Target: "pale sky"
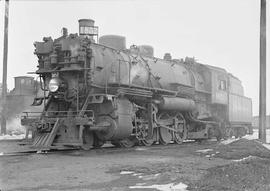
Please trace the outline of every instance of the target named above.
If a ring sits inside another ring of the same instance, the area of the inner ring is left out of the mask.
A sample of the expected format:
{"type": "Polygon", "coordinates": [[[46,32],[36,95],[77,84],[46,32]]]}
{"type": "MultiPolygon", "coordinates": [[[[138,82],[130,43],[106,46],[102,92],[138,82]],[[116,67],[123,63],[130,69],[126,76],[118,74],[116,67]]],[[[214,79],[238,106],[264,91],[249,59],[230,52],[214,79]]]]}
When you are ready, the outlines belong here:
{"type": "MultiPolygon", "coordinates": [[[[33,42],[38,41],[42,41],[43,36],[50,36],[55,39],[60,36],[62,27],[68,27],[69,33],[78,33],[78,19],[85,18],[89,18],[94,19],[100,35],[111,34],[122,35],[126,37],[128,47],[132,44],[140,45],[147,44],[154,46],[154,53],[156,57],[163,57],[164,53],[169,52],[173,58],[182,58],[186,56],[195,57],[199,62],[220,67],[225,69],[240,79],[244,87],[245,95],[252,98],[253,102],[253,114],[258,115],[259,105],[259,32],[260,0],[127,0],[112,0],[66,1],[61,0],[57,1],[38,1],[10,0],[10,4],[8,70],[8,88],[12,89],[14,85],[13,77],[21,75],[27,75],[27,72],[35,71],[37,64],[37,57],[33,54],[34,50],[33,42]]],[[[1,82],[2,78],[4,7],[4,1],[0,1],[0,61],[1,65],[0,76],[1,82]]],[[[267,26],[268,24],[267,34],[268,38],[267,43],[268,48],[267,75],[270,76],[270,64],[269,60],[270,52],[270,35],[269,28],[270,24],[269,9],[269,0],[267,0],[267,26]]],[[[270,109],[270,99],[267,100],[267,112],[269,115],[270,109]]],[[[269,98],[270,91],[267,91],[267,97],[269,98]]],[[[269,90],[270,85],[268,82],[267,86],[269,90]]]]}

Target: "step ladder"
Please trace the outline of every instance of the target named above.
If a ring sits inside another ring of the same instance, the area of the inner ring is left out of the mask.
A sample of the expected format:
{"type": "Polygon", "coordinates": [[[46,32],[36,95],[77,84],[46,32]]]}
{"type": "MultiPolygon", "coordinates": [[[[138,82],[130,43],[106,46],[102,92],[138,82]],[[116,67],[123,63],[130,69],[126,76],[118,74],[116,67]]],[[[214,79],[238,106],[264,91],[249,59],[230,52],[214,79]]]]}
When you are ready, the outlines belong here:
{"type": "Polygon", "coordinates": [[[61,119],[57,118],[56,122],[55,122],[53,127],[51,131],[52,132],[41,133],[37,134],[34,139],[32,147],[44,149],[50,149],[51,146],[52,148],[53,139],[54,141],[57,132],[60,126],[60,120],[61,119]]]}

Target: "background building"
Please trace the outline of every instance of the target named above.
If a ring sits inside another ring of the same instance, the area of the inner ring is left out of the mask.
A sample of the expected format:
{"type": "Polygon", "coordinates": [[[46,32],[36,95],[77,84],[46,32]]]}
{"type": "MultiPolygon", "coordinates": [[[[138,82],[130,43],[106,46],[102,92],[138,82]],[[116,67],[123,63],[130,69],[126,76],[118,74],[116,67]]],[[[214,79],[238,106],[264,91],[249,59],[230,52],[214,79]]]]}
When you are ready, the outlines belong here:
{"type": "MultiPolygon", "coordinates": [[[[7,107],[6,105],[7,127],[7,132],[8,134],[12,134],[16,133],[20,134],[24,132],[24,128],[21,126],[20,122],[20,118],[24,111],[39,112],[43,111],[42,110],[42,106],[32,106],[34,99],[42,94],[43,95],[38,81],[34,80],[34,78],[33,77],[25,76],[19,76],[15,77],[15,84],[14,88],[10,91],[8,91],[6,101],[7,107]]],[[[0,114],[2,111],[1,95],[2,89],[0,84],[0,86],[0,114]]]]}
{"type": "MultiPolygon", "coordinates": [[[[254,116],[253,118],[252,125],[254,128],[259,128],[259,116],[254,116]]],[[[266,128],[270,129],[270,115],[267,115],[266,118],[266,128]]]]}

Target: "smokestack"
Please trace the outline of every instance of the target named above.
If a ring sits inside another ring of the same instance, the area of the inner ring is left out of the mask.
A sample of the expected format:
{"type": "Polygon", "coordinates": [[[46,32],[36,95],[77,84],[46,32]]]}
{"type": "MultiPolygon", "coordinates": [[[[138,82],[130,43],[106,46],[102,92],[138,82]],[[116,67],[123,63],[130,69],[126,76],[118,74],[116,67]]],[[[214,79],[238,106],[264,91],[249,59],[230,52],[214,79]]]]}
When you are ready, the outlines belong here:
{"type": "Polygon", "coordinates": [[[86,37],[92,39],[93,39],[94,36],[98,36],[98,27],[94,26],[94,23],[95,21],[91,19],[81,19],[77,22],[79,22],[79,35],[82,37],[86,37]]]}

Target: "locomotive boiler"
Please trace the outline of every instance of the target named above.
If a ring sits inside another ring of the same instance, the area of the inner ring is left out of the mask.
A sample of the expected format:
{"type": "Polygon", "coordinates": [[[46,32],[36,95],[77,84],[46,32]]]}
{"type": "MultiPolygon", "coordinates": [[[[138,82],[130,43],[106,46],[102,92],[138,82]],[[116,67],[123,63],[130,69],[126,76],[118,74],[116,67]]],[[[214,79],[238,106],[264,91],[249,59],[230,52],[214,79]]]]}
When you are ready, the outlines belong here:
{"type": "Polygon", "coordinates": [[[22,117],[22,124],[35,127],[37,132],[33,144],[34,146],[44,148],[80,147],[84,149],[102,146],[107,140],[117,146],[130,147],[136,144],[150,145],[159,143],[165,145],[173,142],[180,144],[186,139],[200,140],[214,137],[218,139],[234,136],[242,136],[250,131],[252,116],[251,99],[244,97],[243,88],[239,79],[228,73],[223,69],[198,63],[194,58],[172,59],[168,52],[162,60],[153,56],[154,49],[148,45],[126,47],[125,37],[113,35],[108,35],[98,38],[98,27],[94,26],[94,21],[89,19],[80,19],[79,24],[79,34],[69,34],[66,28],[62,28],[62,36],[54,40],[50,37],[44,37],[42,42],[35,42],[35,53],[38,58],[38,69],[35,73],[39,75],[43,95],[35,98],[33,105],[39,105],[44,104],[43,112],[37,115],[29,113],[22,117]]]}

